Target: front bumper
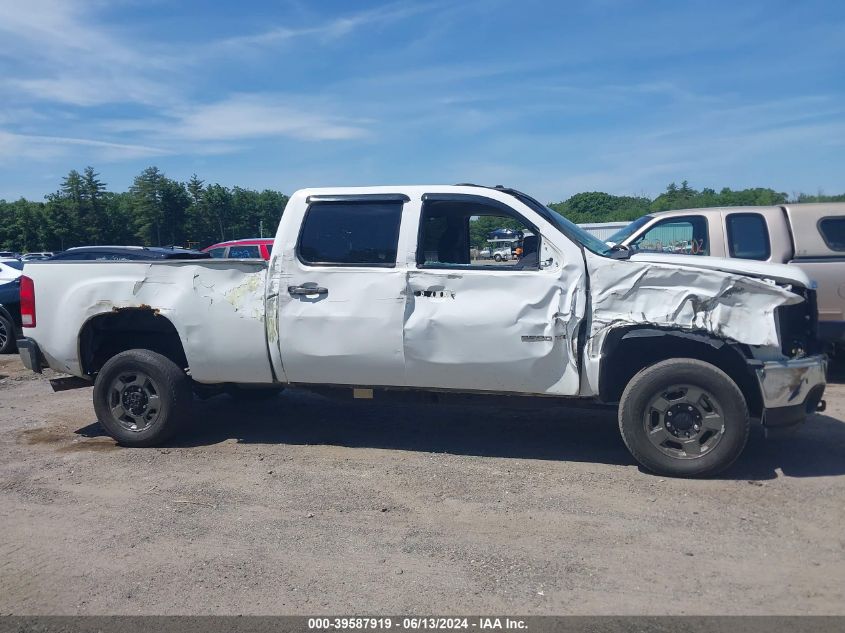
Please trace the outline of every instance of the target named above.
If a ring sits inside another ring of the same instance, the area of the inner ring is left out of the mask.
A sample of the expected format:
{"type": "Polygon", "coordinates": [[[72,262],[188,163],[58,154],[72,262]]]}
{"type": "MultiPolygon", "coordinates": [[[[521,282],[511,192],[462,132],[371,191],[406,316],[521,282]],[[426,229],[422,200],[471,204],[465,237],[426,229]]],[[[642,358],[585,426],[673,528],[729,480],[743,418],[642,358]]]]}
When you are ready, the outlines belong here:
{"type": "Polygon", "coordinates": [[[823,355],[816,355],[794,360],[765,362],[755,370],[760,388],[764,411],[762,421],[766,429],[791,427],[802,423],[808,415],[823,407],[822,398],[826,383],[827,358],[823,355]]]}
{"type": "Polygon", "coordinates": [[[36,342],[29,338],[22,338],[16,341],[20,358],[24,366],[31,371],[41,374],[45,365],[42,361],[41,353],[36,342]]]}

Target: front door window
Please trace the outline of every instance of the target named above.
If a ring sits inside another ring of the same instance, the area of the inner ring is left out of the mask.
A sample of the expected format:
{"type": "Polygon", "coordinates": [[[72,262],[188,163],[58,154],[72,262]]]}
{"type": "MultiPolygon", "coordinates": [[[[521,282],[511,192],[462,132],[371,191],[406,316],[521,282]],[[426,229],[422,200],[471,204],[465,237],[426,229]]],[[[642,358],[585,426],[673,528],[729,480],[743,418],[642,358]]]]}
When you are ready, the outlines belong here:
{"type": "Polygon", "coordinates": [[[481,267],[506,270],[526,270],[539,268],[539,237],[535,229],[515,214],[494,206],[465,201],[445,200],[431,200],[424,203],[421,221],[420,236],[417,253],[417,263],[420,268],[472,268],[481,267]]]}

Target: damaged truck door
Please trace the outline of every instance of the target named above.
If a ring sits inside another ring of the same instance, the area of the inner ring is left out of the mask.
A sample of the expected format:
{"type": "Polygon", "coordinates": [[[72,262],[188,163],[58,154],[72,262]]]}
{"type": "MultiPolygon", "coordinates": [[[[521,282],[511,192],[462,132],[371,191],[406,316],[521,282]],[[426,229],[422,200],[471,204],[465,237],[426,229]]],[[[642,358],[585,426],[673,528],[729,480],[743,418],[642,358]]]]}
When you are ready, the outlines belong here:
{"type": "Polygon", "coordinates": [[[576,338],[584,303],[583,260],[579,250],[570,244],[566,267],[559,252],[546,243],[548,234],[555,235],[546,222],[529,210],[522,216],[511,206],[478,195],[429,193],[422,197],[416,255],[409,264],[404,330],[406,381],[418,387],[577,396],[580,383],[575,351],[569,343],[576,338]],[[470,225],[481,216],[518,224],[525,250],[517,262],[482,262],[471,258],[470,225]]]}
{"type": "Polygon", "coordinates": [[[305,206],[288,208],[286,219],[302,228],[289,231],[285,245],[279,250],[284,257],[279,296],[278,341],[286,379],[294,383],[381,385],[403,385],[402,325],[405,291],[405,273],[397,264],[397,247],[406,195],[323,196],[315,195],[307,198],[305,206]]]}
{"type": "Polygon", "coordinates": [[[795,427],[824,405],[826,358],[818,352],[816,295],[813,282],[796,266],[660,253],[632,257],[625,246],[610,247],[529,196],[513,189],[459,185],[312,189],[298,191],[290,198],[277,230],[270,261],[225,259],[142,262],[27,262],[21,282],[21,313],[25,337],[17,342],[24,364],[36,372],[48,367],[92,385],[96,415],[108,433],[124,446],[153,446],[168,440],[189,417],[193,394],[232,393],[243,397],[271,395],[285,385],[369,398],[425,397],[428,402],[448,401],[453,396],[503,396],[542,406],[604,406],[617,411],[621,434],[634,459],[652,471],[679,476],[707,475],[728,467],[743,452],[752,419],[770,432],[795,427]],[[505,227],[514,238],[514,258],[499,262],[481,259],[476,248],[485,241],[483,227],[505,227]]]}

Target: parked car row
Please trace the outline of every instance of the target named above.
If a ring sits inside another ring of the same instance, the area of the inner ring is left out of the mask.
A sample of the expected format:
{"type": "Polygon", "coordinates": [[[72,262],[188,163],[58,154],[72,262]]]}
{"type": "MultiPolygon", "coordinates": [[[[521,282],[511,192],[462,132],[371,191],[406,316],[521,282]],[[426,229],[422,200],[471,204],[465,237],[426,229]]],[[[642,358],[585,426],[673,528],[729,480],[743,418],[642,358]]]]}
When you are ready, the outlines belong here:
{"type": "Polygon", "coordinates": [[[0,251],[0,282],[13,279],[20,275],[21,262],[46,260],[79,261],[98,261],[160,259],[196,259],[209,258],[256,259],[269,260],[272,250],[273,238],[250,238],[228,241],[214,244],[200,251],[172,246],[161,247],[127,246],[120,245],[110,246],[90,246],[74,247],[57,253],[51,252],[33,252],[22,255],[13,251],[0,251]],[[18,273],[10,271],[13,267],[18,273]]]}
{"type": "Polygon", "coordinates": [[[0,260],[7,259],[18,259],[22,261],[39,260],[49,259],[54,253],[50,252],[32,252],[22,255],[16,252],[10,251],[0,251],[0,260]]]}

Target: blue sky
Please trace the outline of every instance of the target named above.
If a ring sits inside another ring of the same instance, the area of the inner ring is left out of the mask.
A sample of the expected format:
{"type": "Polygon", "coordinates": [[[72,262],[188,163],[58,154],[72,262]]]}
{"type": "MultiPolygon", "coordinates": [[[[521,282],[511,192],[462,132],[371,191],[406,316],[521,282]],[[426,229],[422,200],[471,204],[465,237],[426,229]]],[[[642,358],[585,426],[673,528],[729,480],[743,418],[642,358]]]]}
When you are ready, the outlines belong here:
{"type": "Polygon", "coordinates": [[[589,0],[561,2],[527,0],[356,2],[193,2],[173,0],[0,0],[0,199],[39,198],[54,190],[67,170],[93,165],[113,190],[124,190],[144,167],[155,164],[172,177],[184,181],[193,173],[210,182],[289,192],[305,186],[474,182],[515,186],[552,202],[586,190],[655,195],[670,182],[689,178],[693,187],[769,186],[785,192],[845,192],[845,1],[667,1],[589,0]]]}

